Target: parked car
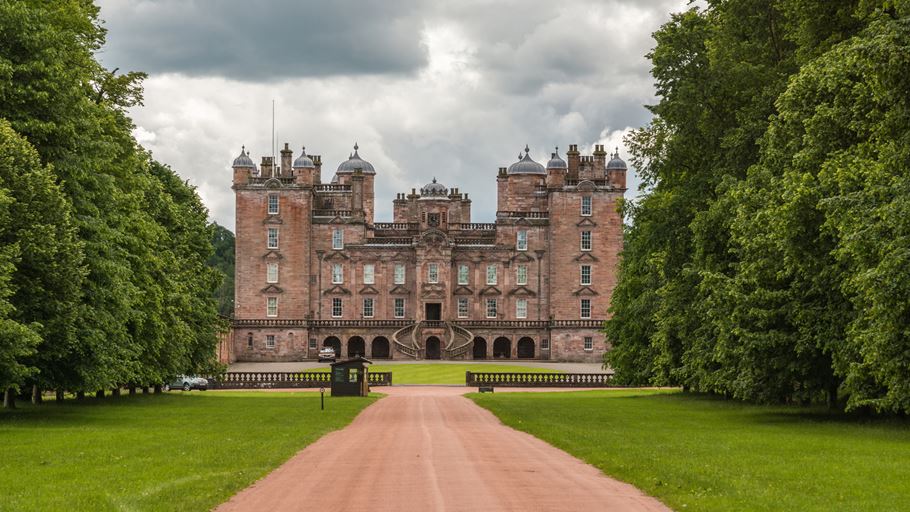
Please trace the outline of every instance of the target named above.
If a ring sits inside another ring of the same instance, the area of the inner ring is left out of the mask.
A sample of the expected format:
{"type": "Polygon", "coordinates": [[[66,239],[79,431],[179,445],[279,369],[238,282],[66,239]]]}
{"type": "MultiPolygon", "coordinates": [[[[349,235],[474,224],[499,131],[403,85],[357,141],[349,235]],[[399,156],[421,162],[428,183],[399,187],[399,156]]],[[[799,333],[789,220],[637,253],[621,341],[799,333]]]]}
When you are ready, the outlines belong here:
{"type": "Polygon", "coordinates": [[[196,389],[204,391],[208,389],[208,380],[204,378],[190,375],[179,375],[164,384],[164,390],[168,391],[172,389],[181,389],[184,391],[189,391],[192,389],[196,389]]]}
{"type": "Polygon", "coordinates": [[[320,349],[318,355],[318,362],[328,361],[335,362],[336,360],[336,354],[334,348],[330,347],[325,347],[320,349]]]}

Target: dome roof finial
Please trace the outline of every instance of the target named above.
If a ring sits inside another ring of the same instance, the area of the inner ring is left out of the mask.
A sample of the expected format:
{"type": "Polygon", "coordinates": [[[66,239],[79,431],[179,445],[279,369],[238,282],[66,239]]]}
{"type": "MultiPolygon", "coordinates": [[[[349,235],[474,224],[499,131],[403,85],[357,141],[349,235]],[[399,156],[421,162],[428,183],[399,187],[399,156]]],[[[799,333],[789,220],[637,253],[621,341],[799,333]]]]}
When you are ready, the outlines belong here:
{"type": "Polygon", "coordinates": [[[508,167],[507,174],[547,174],[544,166],[532,159],[529,153],[529,146],[526,144],[523,155],[519,153],[517,162],[508,167]]]}
{"type": "Polygon", "coordinates": [[[350,154],[348,160],[341,163],[336,171],[337,174],[351,174],[357,169],[361,169],[364,175],[375,175],[376,173],[372,164],[364,160],[358,154],[359,146],[356,141],[354,145],[354,152],[350,154]]]}
{"type": "Polygon", "coordinates": [[[567,169],[567,163],[559,156],[558,151],[558,146],[555,146],[555,151],[552,156],[546,167],[548,169],[567,169]]]}
{"type": "Polygon", "coordinates": [[[527,143],[524,149],[524,151],[526,154],[529,153],[529,147],[527,143]]]}
{"type": "Polygon", "coordinates": [[[305,146],[302,146],[302,151],[300,156],[293,162],[292,168],[315,168],[315,164],[312,159],[308,157],[305,150],[305,146]]]}
{"type": "Polygon", "coordinates": [[[237,167],[254,168],[255,170],[255,165],[252,160],[249,156],[249,152],[245,151],[245,144],[242,148],[241,153],[233,160],[232,167],[237,167]]]}

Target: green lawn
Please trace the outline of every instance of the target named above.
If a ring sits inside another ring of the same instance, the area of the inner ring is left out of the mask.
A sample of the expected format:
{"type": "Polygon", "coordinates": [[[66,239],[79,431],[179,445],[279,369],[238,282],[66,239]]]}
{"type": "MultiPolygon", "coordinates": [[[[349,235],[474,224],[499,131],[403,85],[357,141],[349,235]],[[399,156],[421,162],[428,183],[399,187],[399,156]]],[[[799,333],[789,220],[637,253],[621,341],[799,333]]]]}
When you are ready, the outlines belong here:
{"type": "Polygon", "coordinates": [[[371,365],[370,371],[383,372],[393,371],[393,384],[465,384],[465,371],[480,372],[519,372],[552,373],[556,370],[530,367],[490,364],[430,364],[371,365]]]}
{"type": "Polygon", "coordinates": [[[910,422],[895,420],[862,420],[815,409],[758,406],[680,393],[632,390],[533,394],[470,394],[474,401],[496,414],[504,423],[544,440],[657,497],[676,510],[721,511],[861,511],[910,510],[910,422]]]}
{"type": "Polygon", "coordinates": [[[301,448],[328,432],[342,427],[375,398],[326,398],[326,411],[319,410],[319,393],[217,392],[183,392],[154,396],[138,396],[43,405],[39,407],[23,405],[16,411],[0,411],[0,511],[92,511],[121,510],[204,511],[224,501],[288,459],[301,448]]]}

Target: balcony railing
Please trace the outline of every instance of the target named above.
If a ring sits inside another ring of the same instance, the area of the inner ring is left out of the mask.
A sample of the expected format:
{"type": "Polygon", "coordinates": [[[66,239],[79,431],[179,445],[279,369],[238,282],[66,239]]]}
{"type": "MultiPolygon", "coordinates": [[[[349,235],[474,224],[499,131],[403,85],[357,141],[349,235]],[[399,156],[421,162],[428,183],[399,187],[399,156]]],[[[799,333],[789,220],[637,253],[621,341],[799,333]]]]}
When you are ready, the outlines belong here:
{"type": "Polygon", "coordinates": [[[313,186],[316,192],[351,192],[351,185],[335,184],[322,184],[313,186]]]}
{"type": "Polygon", "coordinates": [[[374,223],[373,228],[378,231],[403,231],[416,230],[420,227],[418,223],[374,223]]]}
{"type": "Polygon", "coordinates": [[[497,211],[497,217],[516,218],[541,219],[549,219],[549,212],[525,211],[497,211]]]}
{"type": "Polygon", "coordinates": [[[471,231],[495,231],[496,227],[496,223],[450,223],[449,225],[450,229],[454,230],[471,231]]]}
{"type": "Polygon", "coordinates": [[[375,237],[366,239],[365,244],[369,246],[411,246],[414,240],[410,237],[375,237]]]}
{"type": "Polygon", "coordinates": [[[352,210],[322,209],[318,209],[313,211],[313,217],[352,217],[352,210]]]}
{"type": "MultiPolygon", "coordinates": [[[[290,327],[313,328],[402,328],[415,322],[413,320],[403,319],[354,319],[350,320],[342,319],[310,320],[302,319],[233,319],[233,326],[238,328],[247,327],[290,327]]],[[[477,320],[455,320],[450,323],[466,328],[542,329],[551,328],[586,328],[599,329],[603,327],[605,319],[565,320],[506,320],[481,319],[477,320]]],[[[422,326],[427,327],[443,326],[445,321],[423,321],[422,326]]]]}

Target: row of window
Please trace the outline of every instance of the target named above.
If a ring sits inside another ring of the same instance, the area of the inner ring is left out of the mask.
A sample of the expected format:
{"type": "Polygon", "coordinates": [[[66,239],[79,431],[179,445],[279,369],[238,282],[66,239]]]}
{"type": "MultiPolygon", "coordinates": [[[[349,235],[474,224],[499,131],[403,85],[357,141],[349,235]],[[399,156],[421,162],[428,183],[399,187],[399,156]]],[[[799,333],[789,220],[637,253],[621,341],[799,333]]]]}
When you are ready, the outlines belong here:
{"type": "MultiPolygon", "coordinates": [[[[486,318],[498,318],[498,298],[486,298],[485,303],[486,318]]],[[[457,302],[457,312],[458,318],[469,318],[469,299],[465,297],[458,297],[457,302]]],[[[405,318],[405,298],[393,298],[393,318],[405,318]]],[[[528,299],[517,299],[515,303],[516,308],[515,317],[521,319],[527,318],[528,312],[528,299]]],[[[278,317],[278,297],[267,297],[266,310],[267,317],[278,317]]],[[[364,318],[372,318],[374,314],[375,298],[363,298],[363,303],[362,313],[364,318]]],[[[590,299],[580,299],[580,319],[591,319],[592,308],[590,299]]],[[[343,318],[343,298],[333,298],[331,312],[333,318],[343,318]]]]}
{"type": "MultiPolygon", "coordinates": [[[[268,215],[277,215],[279,212],[279,196],[276,194],[271,194],[268,196],[267,211],[268,215]]],[[[592,216],[592,196],[582,196],[581,201],[581,216],[592,216]]],[[[442,212],[442,223],[446,224],[446,213],[442,212]]],[[[422,221],[426,222],[426,212],[422,221]]]]}
{"type": "MultiPolygon", "coordinates": [[[[375,264],[363,264],[363,284],[375,284],[375,264]]],[[[585,264],[580,266],[580,285],[592,285],[592,266],[585,264]]],[[[267,263],[267,271],[266,282],[270,284],[278,283],[278,262],[267,263]]],[[[528,275],[528,265],[516,265],[516,285],[527,285],[528,275]]],[[[344,264],[334,264],[332,268],[332,284],[343,284],[344,264]]],[[[457,279],[458,285],[467,285],[469,281],[469,269],[467,265],[459,265],[457,279]]],[[[396,264],[394,272],[394,284],[405,284],[405,264],[396,264]]],[[[428,265],[427,278],[428,283],[438,283],[439,277],[438,264],[432,263],[428,265]]],[[[496,265],[487,265],[487,285],[496,285],[498,280],[496,265]]]]}
{"type": "MultiPolygon", "coordinates": [[[[279,243],[279,231],[277,227],[267,227],[267,248],[272,249],[278,249],[279,243]]],[[[339,228],[334,228],[332,236],[332,250],[342,250],[344,247],[344,234],[343,230],[339,228]]],[[[580,249],[583,251],[592,251],[592,231],[581,231],[580,238],[580,249]]],[[[528,236],[527,231],[522,230],[517,232],[516,239],[516,249],[520,251],[526,251],[528,247],[528,236]]]]}

